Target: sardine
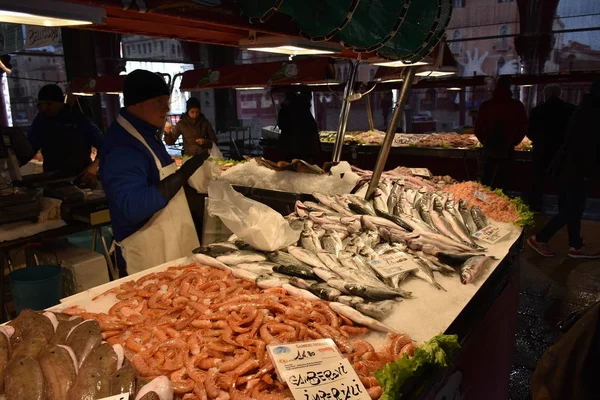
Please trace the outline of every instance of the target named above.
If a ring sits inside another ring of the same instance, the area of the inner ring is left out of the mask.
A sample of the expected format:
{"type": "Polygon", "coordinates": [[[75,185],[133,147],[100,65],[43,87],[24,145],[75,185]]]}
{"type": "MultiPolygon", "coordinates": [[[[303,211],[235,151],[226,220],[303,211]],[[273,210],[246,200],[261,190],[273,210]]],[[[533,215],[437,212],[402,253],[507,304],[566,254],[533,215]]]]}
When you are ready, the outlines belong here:
{"type": "Polygon", "coordinates": [[[477,230],[480,230],[484,228],[489,225],[489,223],[483,211],[477,206],[473,206],[471,209],[471,214],[474,222],[477,228],[477,230]]]}
{"type": "Polygon", "coordinates": [[[297,259],[306,264],[312,267],[323,268],[328,268],[324,263],[320,261],[316,254],[308,251],[299,247],[289,246],[287,250],[289,254],[290,254],[297,259]]]}
{"type": "Polygon", "coordinates": [[[327,284],[323,283],[316,283],[307,288],[310,292],[316,295],[320,298],[327,301],[333,301],[339,297],[343,293],[336,289],[331,287],[327,284]]]}
{"type": "Polygon", "coordinates": [[[379,320],[382,319],[390,314],[395,304],[397,304],[397,301],[385,300],[386,301],[358,303],[355,307],[356,309],[365,315],[372,317],[379,320]]]}
{"type": "Polygon", "coordinates": [[[273,268],[273,271],[282,274],[289,276],[293,276],[301,278],[318,280],[319,279],[313,272],[311,267],[307,266],[301,266],[281,265],[273,268]]]}
{"type": "Polygon", "coordinates": [[[471,213],[469,210],[467,203],[464,199],[460,199],[458,203],[458,210],[463,219],[464,222],[470,234],[477,232],[477,227],[474,221],[471,213]]]}
{"type": "Polygon", "coordinates": [[[444,288],[436,281],[432,270],[427,263],[418,257],[413,257],[419,268],[416,270],[411,271],[416,277],[421,279],[427,282],[437,289],[439,290],[448,291],[444,288]]]}
{"type": "Polygon", "coordinates": [[[346,291],[352,295],[361,297],[365,299],[374,300],[383,300],[394,299],[398,297],[408,298],[412,298],[411,293],[400,289],[393,289],[389,287],[377,287],[371,286],[352,283],[345,284],[346,291]]]}
{"type": "Polygon", "coordinates": [[[324,281],[327,281],[331,279],[338,279],[339,277],[340,276],[331,270],[328,270],[320,268],[313,268],[313,273],[318,276],[318,277],[324,281]]]}
{"type": "Polygon", "coordinates": [[[355,323],[361,325],[365,326],[374,330],[384,332],[397,333],[396,330],[370,317],[364,315],[358,311],[347,305],[337,302],[332,302],[328,304],[335,312],[349,319],[355,323]]]}
{"type": "Polygon", "coordinates": [[[316,300],[320,300],[321,299],[312,293],[306,290],[295,287],[289,284],[285,284],[281,287],[286,290],[288,294],[292,296],[296,296],[304,299],[312,301],[316,300]]]}
{"type": "Polygon", "coordinates": [[[354,308],[359,304],[366,302],[363,298],[356,296],[341,295],[335,300],[338,302],[349,306],[354,308]]]}
{"type": "Polygon", "coordinates": [[[266,261],[267,257],[263,254],[257,252],[244,250],[245,251],[237,251],[226,254],[216,257],[216,260],[230,266],[234,266],[241,263],[246,263],[266,261]]]}
{"type": "Polygon", "coordinates": [[[460,275],[461,283],[466,284],[473,282],[481,272],[484,269],[485,263],[493,259],[492,257],[482,256],[477,256],[468,259],[460,268],[460,275]]]}

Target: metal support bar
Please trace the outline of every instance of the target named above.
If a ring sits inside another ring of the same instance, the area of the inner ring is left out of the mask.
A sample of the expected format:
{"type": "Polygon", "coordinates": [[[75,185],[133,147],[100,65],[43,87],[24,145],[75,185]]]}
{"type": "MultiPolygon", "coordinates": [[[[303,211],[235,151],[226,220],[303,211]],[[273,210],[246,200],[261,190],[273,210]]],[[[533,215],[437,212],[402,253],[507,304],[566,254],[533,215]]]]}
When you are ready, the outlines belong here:
{"type": "Polygon", "coordinates": [[[332,160],[334,162],[340,161],[349,114],[350,108],[350,102],[348,99],[353,93],[357,69],[359,62],[351,61],[350,73],[344,91],[338,126],[332,160]]]}
{"type": "Polygon", "coordinates": [[[416,67],[408,67],[406,76],[391,120],[388,126],[371,179],[365,198],[367,199],[371,199],[379,184],[379,181],[389,155],[390,149],[394,139],[396,130],[402,118],[403,109],[405,104],[416,73],[416,67]]]}
{"type": "Polygon", "coordinates": [[[374,123],[372,108],[370,98],[370,94],[367,94],[363,97],[365,97],[366,103],[366,108],[368,120],[370,131],[374,131],[375,130],[374,123]]]}

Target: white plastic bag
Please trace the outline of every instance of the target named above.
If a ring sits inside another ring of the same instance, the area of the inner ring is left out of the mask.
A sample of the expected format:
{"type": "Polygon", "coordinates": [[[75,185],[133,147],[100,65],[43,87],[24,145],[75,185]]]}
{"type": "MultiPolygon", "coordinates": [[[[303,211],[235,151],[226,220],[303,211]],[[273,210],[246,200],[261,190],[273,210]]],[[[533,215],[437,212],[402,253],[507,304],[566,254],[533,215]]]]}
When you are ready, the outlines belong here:
{"type": "Polygon", "coordinates": [[[215,179],[219,176],[220,170],[219,165],[211,159],[223,159],[223,156],[217,145],[213,143],[209,153],[209,159],[205,161],[203,165],[189,178],[188,183],[191,187],[195,189],[200,193],[207,193],[208,185],[210,181],[215,179]]]}
{"type": "Polygon", "coordinates": [[[299,232],[293,231],[286,220],[278,213],[266,205],[247,198],[235,191],[230,184],[220,181],[211,181],[208,186],[209,205],[207,210],[211,216],[218,216],[227,227],[242,240],[256,249],[264,251],[274,251],[288,246],[299,241],[299,232]]]}
{"type": "Polygon", "coordinates": [[[220,150],[216,144],[214,142],[209,152],[209,156],[210,158],[223,160],[224,158],[220,150]]]}

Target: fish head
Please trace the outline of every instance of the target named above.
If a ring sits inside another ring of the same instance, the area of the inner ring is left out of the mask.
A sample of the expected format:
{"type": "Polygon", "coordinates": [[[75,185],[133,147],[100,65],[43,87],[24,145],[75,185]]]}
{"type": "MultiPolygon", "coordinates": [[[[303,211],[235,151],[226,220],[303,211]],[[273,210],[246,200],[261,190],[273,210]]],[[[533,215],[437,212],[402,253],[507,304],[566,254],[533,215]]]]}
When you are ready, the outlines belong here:
{"type": "Polygon", "coordinates": [[[436,211],[441,212],[443,209],[442,203],[439,197],[435,197],[435,198],[433,201],[433,209],[436,211]]]}
{"type": "Polygon", "coordinates": [[[466,201],[465,200],[461,198],[460,200],[459,198],[458,205],[460,210],[468,210],[468,206],[466,201]]]}

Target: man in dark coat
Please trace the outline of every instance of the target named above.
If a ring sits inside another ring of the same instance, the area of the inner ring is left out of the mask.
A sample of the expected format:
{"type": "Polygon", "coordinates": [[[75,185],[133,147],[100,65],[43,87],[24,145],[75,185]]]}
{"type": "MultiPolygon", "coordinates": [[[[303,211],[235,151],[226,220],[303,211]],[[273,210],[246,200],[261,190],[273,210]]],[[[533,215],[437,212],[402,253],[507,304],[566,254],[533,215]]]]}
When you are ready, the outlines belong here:
{"type": "Polygon", "coordinates": [[[600,133],[598,129],[600,118],[600,80],[592,84],[591,90],[574,112],[569,124],[567,139],[551,165],[551,176],[559,183],[559,212],[536,235],[529,238],[527,242],[539,254],[546,257],[552,257],[556,254],[548,248],[547,244],[557,231],[566,225],[568,229],[569,243],[568,256],[572,258],[600,259],[600,252],[585,245],[580,235],[581,219],[585,209],[586,199],[592,180],[597,180],[600,176],[600,133]]]}
{"type": "Polygon", "coordinates": [[[480,106],[476,120],[474,130],[476,136],[483,146],[483,170],[481,180],[482,184],[495,188],[502,184],[510,172],[514,155],[514,149],[523,139],[527,131],[527,118],[524,106],[519,100],[512,98],[510,79],[506,76],[501,76],[497,79],[496,86],[492,98],[483,102],[480,106]]]}
{"type": "Polygon", "coordinates": [[[287,93],[284,101],[281,106],[278,116],[278,125],[281,131],[280,140],[280,150],[282,151],[284,160],[291,162],[294,159],[301,159],[307,162],[311,163],[315,162],[315,158],[320,152],[320,145],[319,130],[316,122],[311,112],[311,97],[310,93],[287,93]]]}
{"type": "Polygon", "coordinates": [[[533,141],[533,168],[534,172],[533,179],[532,191],[529,199],[529,203],[532,209],[537,210],[541,209],[543,191],[548,168],[564,142],[566,137],[568,125],[576,106],[566,102],[561,99],[561,90],[559,85],[549,85],[544,88],[544,102],[536,107],[531,111],[528,134],[527,136],[533,141]]]}

